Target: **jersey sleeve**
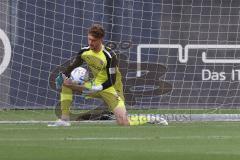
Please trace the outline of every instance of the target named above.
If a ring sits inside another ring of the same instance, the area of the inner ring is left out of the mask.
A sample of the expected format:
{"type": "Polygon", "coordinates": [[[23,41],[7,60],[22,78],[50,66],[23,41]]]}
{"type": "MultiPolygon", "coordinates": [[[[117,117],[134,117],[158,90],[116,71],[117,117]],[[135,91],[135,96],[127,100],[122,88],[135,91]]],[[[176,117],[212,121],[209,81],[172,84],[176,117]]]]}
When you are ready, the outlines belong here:
{"type": "Polygon", "coordinates": [[[86,50],[81,49],[75,59],[71,62],[69,66],[67,66],[63,72],[63,74],[64,74],[68,77],[70,77],[70,75],[73,69],[80,66],[81,64],[82,66],[83,61],[81,57],[82,53],[86,50]]]}
{"type": "Polygon", "coordinates": [[[107,57],[107,63],[106,70],[108,78],[102,85],[103,86],[103,90],[115,84],[116,80],[117,64],[117,57],[115,53],[114,54],[112,57],[107,57]]]}

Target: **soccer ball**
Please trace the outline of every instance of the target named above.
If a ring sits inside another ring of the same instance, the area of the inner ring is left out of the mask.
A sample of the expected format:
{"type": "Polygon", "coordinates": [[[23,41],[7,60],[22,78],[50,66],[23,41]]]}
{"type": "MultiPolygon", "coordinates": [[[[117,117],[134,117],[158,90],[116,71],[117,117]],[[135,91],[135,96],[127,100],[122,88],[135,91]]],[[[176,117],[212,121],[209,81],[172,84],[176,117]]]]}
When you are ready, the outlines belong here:
{"type": "Polygon", "coordinates": [[[85,68],[81,67],[78,67],[76,68],[71,72],[70,79],[78,83],[78,84],[82,84],[86,81],[87,81],[89,77],[89,73],[88,72],[85,68]]]}

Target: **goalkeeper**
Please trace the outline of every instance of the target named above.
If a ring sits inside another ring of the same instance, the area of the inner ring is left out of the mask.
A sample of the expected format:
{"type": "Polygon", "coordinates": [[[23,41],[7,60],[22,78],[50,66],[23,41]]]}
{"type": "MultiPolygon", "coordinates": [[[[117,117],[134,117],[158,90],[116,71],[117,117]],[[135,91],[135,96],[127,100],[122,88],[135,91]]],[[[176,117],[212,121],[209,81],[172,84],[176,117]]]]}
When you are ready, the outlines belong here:
{"type": "MultiPolygon", "coordinates": [[[[71,125],[69,121],[70,108],[73,98],[73,91],[80,91],[87,90],[87,96],[91,98],[101,98],[107,104],[110,111],[115,115],[117,124],[126,126],[131,125],[141,125],[146,123],[152,121],[151,117],[143,116],[133,116],[129,119],[125,106],[123,92],[123,86],[121,80],[121,74],[117,65],[117,57],[115,53],[109,48],[103,45],[103,40],[105,32],[102,26],[97,24],[93,24],[88,31],[88,47],[85,47],[80,50],[77,57],[75,59],[68,67],[66,67],[64,72],[59,74],[56,80],[56,86],[61,89],[61,108],[62,114],[61,119],[56,122],[54,126],[69,126],[71,125]],[[86,82],[82,85],[78,85],[74,84],[68,79],[73,69],[81,65],[84,62],[86,62],[92,73],[94,77],[92,81],[86,82]]],[[[156,121],[158,122],[167,125],[166,119],[161,118],[156,121]]]]}

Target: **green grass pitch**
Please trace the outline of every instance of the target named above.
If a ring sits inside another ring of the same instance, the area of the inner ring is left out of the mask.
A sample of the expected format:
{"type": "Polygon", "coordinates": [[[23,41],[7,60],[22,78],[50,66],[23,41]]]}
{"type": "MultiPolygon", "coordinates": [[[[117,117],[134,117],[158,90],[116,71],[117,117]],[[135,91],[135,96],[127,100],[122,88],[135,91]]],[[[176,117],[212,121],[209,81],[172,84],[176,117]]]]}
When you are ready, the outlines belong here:
{"type": "Polygon", "coordinates": [[[193,123],[172,123],[168,126],[149,125],[130,127],[123,127],[110,123],[106,124],[94,123],[76,123],[69,127],[50,128],[43,124],[0,124],[0,159],[3,160],[160,160],[168,160],[240,160],[240,154],[239,150],[240,144],[240,122],[195,122],[193,123]]]}

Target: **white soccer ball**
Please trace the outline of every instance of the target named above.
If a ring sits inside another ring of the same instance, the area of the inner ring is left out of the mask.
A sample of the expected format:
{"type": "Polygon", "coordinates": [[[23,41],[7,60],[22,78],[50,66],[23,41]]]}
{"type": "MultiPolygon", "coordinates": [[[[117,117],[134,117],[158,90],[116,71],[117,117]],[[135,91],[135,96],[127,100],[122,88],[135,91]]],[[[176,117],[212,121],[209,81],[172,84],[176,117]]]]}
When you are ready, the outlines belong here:
{"type": "Polygon", "coordinates": [[[74,69],[71,73],[70,79],[78,83],[78,84],[82,84],[86,81],[87,81],[89,77],[89,73],[88,72],[85,68],[81,67],[78,67],[74,69]]]}

